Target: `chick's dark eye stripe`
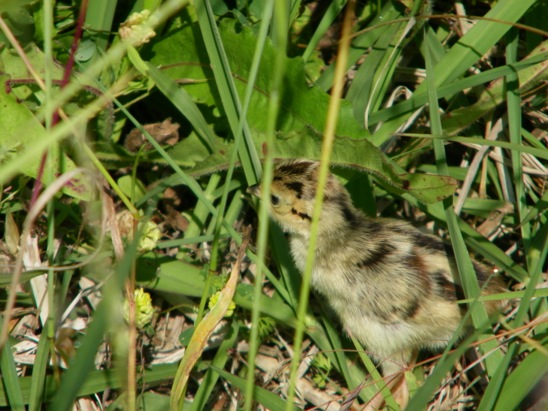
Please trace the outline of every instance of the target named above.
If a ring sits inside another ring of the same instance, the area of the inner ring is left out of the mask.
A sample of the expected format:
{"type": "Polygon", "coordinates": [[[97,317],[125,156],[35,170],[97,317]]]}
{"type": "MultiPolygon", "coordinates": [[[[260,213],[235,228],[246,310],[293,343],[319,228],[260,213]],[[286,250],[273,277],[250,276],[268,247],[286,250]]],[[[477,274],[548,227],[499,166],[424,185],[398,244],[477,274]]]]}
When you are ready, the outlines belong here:
{"type": "Polygon", "coordinates": [[[297,211],[295,208],[292,208],[291,211],[291,213],[298,216],[304,220],[312,221],[311,220],[311,218],[308,214],[297,211]]]}

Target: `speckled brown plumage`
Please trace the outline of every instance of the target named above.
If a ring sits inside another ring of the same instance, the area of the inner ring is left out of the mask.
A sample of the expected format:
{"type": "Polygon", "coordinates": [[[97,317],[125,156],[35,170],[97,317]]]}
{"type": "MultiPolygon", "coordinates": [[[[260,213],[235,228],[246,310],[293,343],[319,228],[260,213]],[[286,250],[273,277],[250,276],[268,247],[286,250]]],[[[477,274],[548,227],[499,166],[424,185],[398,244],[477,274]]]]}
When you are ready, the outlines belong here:
{"type": "MultiPolygon", "coordinates": [[[[457,300],[463,298],[451,249],[436,236],[424,233],[407,222],[393,219],[370,219],[353,206],[348,192],[334,175],[329,175],[319,225],[316,254],[311,283],[314,290],[320,294],[338,316],[345,329],[360,341],[381,364],[385,375],[396,373],[409,362],[414,352],[422,348],[443,348],[454,334],[462,319],[464,305],[457,305],[457,300]]],[[[277,162],[271,187],[270,215],[289,234],[292,256],[300,272],[304,271],[310,236],[311,220],[319,167],[319,162],[304,160],[277,162]]],[[[483,295],[503,290],[500,279],[493,277],[486,266],[473,262],[483,295]]],[[[495,301],[485,304],[490,315],[499,308],[495,301]]],[[[258,185],[248,188],[249,193],[259,196],[262,188],[258,185]]]]}

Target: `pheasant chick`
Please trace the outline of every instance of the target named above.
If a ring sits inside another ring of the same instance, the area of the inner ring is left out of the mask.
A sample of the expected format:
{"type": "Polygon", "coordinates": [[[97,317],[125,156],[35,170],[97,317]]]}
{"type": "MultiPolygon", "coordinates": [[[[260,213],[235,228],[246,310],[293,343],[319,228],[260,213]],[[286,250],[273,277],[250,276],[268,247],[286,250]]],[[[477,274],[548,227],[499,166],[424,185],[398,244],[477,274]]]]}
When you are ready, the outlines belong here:
{"type": "MultiPolygon", "coordinates": [[[[457,268],[451,249],[436,236],[424,233],[407,222],[394,219],[371,219],[353,206],[348,191],[331,173],[327,181],[319,224],[316,253],[311,282],[313,289],[322,296],[338,317],[346,330],[365,346],[381,365],[384,376],[397,373],[407,366],[419,349],[442,349],[453,336],[463,317],[463,306],[457,304],[457,300],[463,298],[462,288],[457,281],[457,268]]],[[[276,163],[271,189],[270,215],[289,236],[291,252],[297,268],[303,273],[305,267],[311,232],[311,222],[319,169],[319,162],[299,159],[276,163]]],[[[488,268],[474,261],[474,267],[483,295],[500,292],[503,288],[499,278],[491,278],[488,268]]],[[[485,302],[487,310],[492,315],[499,307],[498,302],[485,302]]],[[[256,185],[248,188],[249,193],[260,197],[262,186],[256,185]]]]}

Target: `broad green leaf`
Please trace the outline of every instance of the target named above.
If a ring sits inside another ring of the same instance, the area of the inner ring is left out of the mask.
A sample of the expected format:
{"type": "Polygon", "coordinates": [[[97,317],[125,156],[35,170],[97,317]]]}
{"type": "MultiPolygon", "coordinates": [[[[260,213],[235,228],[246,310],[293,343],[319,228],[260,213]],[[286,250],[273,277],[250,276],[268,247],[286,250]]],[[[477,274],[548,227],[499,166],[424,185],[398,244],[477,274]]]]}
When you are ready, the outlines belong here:
{"type": "Polygon", "coordinates": [[[135,202],[139,200],[146,192],[146,190],[143,184],[140,180],[134,180],[130,175],[125,175],[118,179],[118,184],[123,192],[130,198],[135,202]]]}
{"type": "MultiPolygon", "coordinates": [[[[0,119],[0,164],[7,162],[16,158],[20,152],[31,146],[34,142],[44,138],[46,131],[29,108],[17,100],[27,98],[35,93],[35,98],[44,98],[40,92],[34,92],[30,85],[35,83],[29,76],[22,61],[15,56],[12,51],[6,49],[0,55],[0,65],[4,65],[7,75],[0,77],[2,83],[10,84],[12,92],[8,92],[5,87],[0,87],[0,105],[2,112],[0,119]],[[15,80],[21,80],[29,85],[15,88],[15,80]]],[[[85,200],[89,197],[90,189],[86,179],[81,176],[73,179],[62,191],[67,194],[76,198],[85,200]]],[[[48,150],[48,167],[52,167],[59,172],[68,172],[76,167],[73,161],[65,155],[61,163],[58,150],[48,150]],[[59,170],[62,162],[63,169],[59,170]]],[[[41,160],[41,156],[36,156],[32,161],[21,162],[17,172],[36,179],[41,160]]],[[[43,67],[44,54],[33,48],[29,52],[29,59],[35,67],[43,67]]],[[[41,177],[47,186],[51,182],[47,172],[41,177]]]]}
{"type": "Polygon", "coordinates": [[[139,405],[139,410],[154,411],[165,411],[169,406],[169,396],[161,394],[151,391],[147,391],[138,397],[137,402],[139,405]]]}
{"type": "MultiPolygon", "coordinates": [[[[10,77],[6,79],[6,85],[18,99],[23,100],[34,94],[35,100],[40,100],[44,95],[42,91],[35,91],[39,88],[35,80],[30,74],[27,67],[16,52],[6,47],[0,54],[0,62],[6,75],[10,77]]],[[[45,58],[44,53],[34,45],[29,45],[26,50],[26,57],[30,65],[36,70],[43,71],[45,58]]],[[[52,72],[53,80],[61,80],[63,75],[63,71],[62,67],[56,64],[50,64],[49,68],[52,72]]]]}
{"type": "MultiPolygon", "coordinates": [[[[268,43],[265,47],[249,110],[248,123],[252,130],[256,150],[264,156],[266,150],[273,150],[276,158],[289,158],[302,157],[319,160],[322,135],[330,97],[319,88],[307,84],[304,63],[301,58],[288,59],[278,125],[278,134],[274,147],[265,147],[266,119],[272,73],[269,69],[274,63],[275,49],[268,43]]],[[[431,203],[452,195],[456,188],[456,181],[449,177],[429,175],[411,175],[395,167],[386,156],[368,140],[369,134],[353,118],[351,103],[342,101],[336,141],[333,152],[333,162],[336,166],[351,167],[375,176],[380,182],[399,193],[407,192],[426,203],[431,203]]],[[[255,37],[251,30],[244,28],[237,32],[231,23],[220,24],[223,43],[239,93],[243,95],[254,51],[255,37]]],[[[172,67],[179,59],[178,76],[194,76],[194,80],[209,81],[200,56],[186,51],[182,54],[188,60],[182,63],[177,55],[167,54],[167,50],[187,42],[193,38],[193,27],[189,25],[173,32],[153,48],[155,55],[153,62],[172,67]]],[[[219,137],[214,143],[214,152],[196,163],[188,172],[197,175],[227,169],[234,145],[219,137]]],[[[179,157],[176,153],[180,153],[181,162],[188,160],[188,153],[204,152],[203,142],[192,136],[181,142],[171,153],[176,162],[179,157]]],[[[184,87],[191,94],[196,89],[198,101],[203,97],[203,89],[193,85],[188,85],[184,87]]]]}
{"type": "MultiPolygon", "coordinates": [[[[170,293],[177,293],[181,295],[192,297],[201,297],[206,283],[204,274],[200,268],[190,264],[181,261],[155,257],[150,254],[146,257],[141,257],[137,265],[138,269],[137,276],[139,283],[155,290],[170,293]]],[[[277,299],[263,295],[260,306],[263,307],[263,314],[268,315],[287,325],[292,326],[295,322],[294,312],[288,305],[277,299]]],[[[253,286],[241,283],[237,285],[234,300],[237,305],[246,309],[251,310],[254,303],[253,296],[253,286]]]]}
{"type": "Polygon", "coordinates": [[[195,102],[210,105],[214,105],[218,96],[213,81],[213,76],[203,42],[201,38],[197,24],[185,24],[184,26],[174,29],[166,34],[163,38],[153,44],[150,50],[142,52],[143,59],[149,59],[152,64],[156,65],[172,79],[179,83],[184,85],[185,90],[193,97],[195,102]]]}
{"type": "MultiPolygon", "coordinates": [[[[433,203],[453,194],[457,185],[457,181],[451,177],[426,174],[410,174],[400,169],[366,139],[357,140],[346,137],[338,137],[335,141],[333,149],[332,161],[335,168],[351,168],[374,176],[383,184],[393,191],[399,193],[408,193],[425,203],[433,203]]],[[[284,138],[277,139],[272,149],[276,158],[289,158],[302,157],[319,160],[321,155],[321,136],[292,133],[284,138]]],[[[228,167],[231,151],[235,149],[233,145],[218,138],[214,155],[205,157],[202,161],[196,162],[195,166],[188,170],[189,174],[198,176],[223,170],[228,167]]],[[[176,150],[183,153],[204,151],[204,147],[198,139],[190,138],[179,144],[176,150]]],[[[264,148],[260,139],[256,138],[255,143],[258,150],[264,148]]]]}
{"type": "MultiPolygon", "coordinates": [[[[125,382],[123,377],[125,370],[112,368],[107,370],[102,370],[92,371],[88,374],[79,391],[77,396],[84,396],[105,391],[107,389],[118,389],[123,387],[125,382]]],[[[174,377],[177,368],[177,364],[164,364],[162,365],[154,365],[143,369],[140,378],[140,382],[147,385],[148,387],[160,384],[174,377]]],[[[44,385],[44,396],[45,400],[51,399],[58,389],[58,383],[55,376],[47,376],[44,385]]],[[[32,376],[18,378],[24,403],[27,404],[29,400],[32,383],[32,376]]],[[[8,405],[7,393],[5,385],[0,385],[0,406],[4,407],[8,405]]]]}

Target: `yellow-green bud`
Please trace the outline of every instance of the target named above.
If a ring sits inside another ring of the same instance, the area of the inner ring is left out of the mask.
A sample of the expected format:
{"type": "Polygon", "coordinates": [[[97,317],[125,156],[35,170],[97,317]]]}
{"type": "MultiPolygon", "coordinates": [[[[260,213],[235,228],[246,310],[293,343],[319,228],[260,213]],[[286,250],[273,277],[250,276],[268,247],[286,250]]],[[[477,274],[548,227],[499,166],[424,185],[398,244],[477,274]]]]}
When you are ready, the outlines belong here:
{"type": "MultiPolygon", "coordinates": [[[[155,308],[153,307],[150,294],[146,292],[141,288],[134,290],[135,310],[135,324],[138,329],[142,329],[151,322],[155,313],[155,308]]],[[[129,303],[127,299],[124,302],[124,316],[126,321],[129,322],[129,303]]]]}
{"type": "MultiPolygon", "coordinates": [[[[216,305],[220,297],[221,293],[222,292],[218,291],[210,297],[208,304],[208,308],[211,309],[216,305]]],[[[236,307],[236,305],[232,300],[229,305],[225,314],[225,317],[231,317],[233,314],[236,307]]]]}

